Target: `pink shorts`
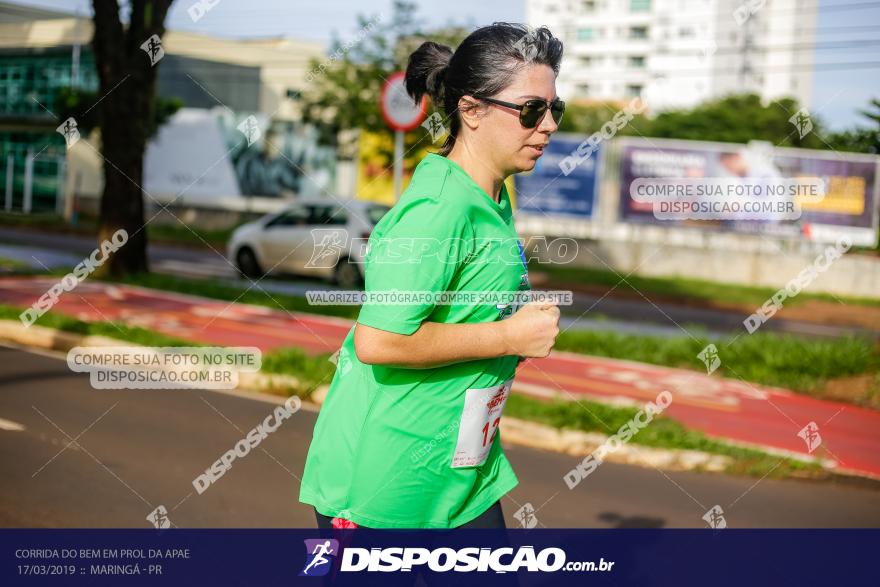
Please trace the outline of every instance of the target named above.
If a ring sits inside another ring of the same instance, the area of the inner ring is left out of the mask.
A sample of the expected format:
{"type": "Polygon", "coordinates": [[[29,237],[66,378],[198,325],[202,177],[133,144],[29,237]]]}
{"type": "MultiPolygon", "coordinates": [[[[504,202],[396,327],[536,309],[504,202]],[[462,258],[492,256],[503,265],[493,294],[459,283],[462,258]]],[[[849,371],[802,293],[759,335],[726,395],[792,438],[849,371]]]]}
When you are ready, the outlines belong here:
{"type": "Polygon", "coordinates": [[[346,519],[338,517],[334,517],[331,522],[333,529],[353,529],[359,526],[355,523],[346,519]]]}

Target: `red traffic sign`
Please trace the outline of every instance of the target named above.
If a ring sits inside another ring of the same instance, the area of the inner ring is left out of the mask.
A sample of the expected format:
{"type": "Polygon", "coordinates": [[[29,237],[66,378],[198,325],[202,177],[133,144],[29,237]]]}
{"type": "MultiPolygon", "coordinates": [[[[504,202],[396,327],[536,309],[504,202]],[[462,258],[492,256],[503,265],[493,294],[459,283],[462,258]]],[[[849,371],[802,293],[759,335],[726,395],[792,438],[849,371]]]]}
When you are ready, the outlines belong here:
{"type": "Polygon", "coordinates": [[[397,72],[388,77],[382,89],[380,99],[380,107],[383,118],[392,130],[406,132],[417,128],[425,118],[427,113],[427,97],[423,96],[419,104],[414,103],[411,97],[407,94],[404,81],[405,72],[397,72]]]}

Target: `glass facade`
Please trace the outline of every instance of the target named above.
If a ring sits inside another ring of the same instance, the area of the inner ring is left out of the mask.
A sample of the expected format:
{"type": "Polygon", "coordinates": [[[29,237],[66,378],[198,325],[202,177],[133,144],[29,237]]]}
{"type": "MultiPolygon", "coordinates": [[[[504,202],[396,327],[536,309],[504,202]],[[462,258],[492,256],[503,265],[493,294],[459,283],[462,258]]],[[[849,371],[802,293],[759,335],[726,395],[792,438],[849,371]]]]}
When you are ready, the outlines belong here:
{"type": "Polygon", "coordinates": [[[0,208],[5,209],[10,192],[12,210],[22,210],[24,205],[28,152],[33,155],[33,173],[31,187],[31,206],[33,211],[54,210],[63,179],[61,175],[66,155],[64,138],[54,130],[62,121],[57,119],[59,91],[73,86],[88,92],[97,92],[98,82],[93,55],[84,47],[81,51],[76,79],[72,79],[73,66],[72,49],[49,53],[0,54],[0,170],[0,208]]]}

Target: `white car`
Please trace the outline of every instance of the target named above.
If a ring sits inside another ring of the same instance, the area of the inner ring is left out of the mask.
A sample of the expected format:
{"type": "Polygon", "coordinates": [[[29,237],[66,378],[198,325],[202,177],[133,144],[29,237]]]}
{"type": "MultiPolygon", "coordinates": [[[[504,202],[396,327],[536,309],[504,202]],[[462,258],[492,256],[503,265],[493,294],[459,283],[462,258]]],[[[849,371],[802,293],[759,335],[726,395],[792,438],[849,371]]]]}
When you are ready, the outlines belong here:
{"type": "Polygon", "coordinates": [[[366,240],[376,223],[391,208],[376,203],[358,200],[323,198],[300,199],[281,210],[240,226],[233,233],[227,246],[227,255],[244,276],[257,277],[268,274],[295,274],[332,279],[336,283],[348,290],[363,285],[362,266],[366,240]]]}

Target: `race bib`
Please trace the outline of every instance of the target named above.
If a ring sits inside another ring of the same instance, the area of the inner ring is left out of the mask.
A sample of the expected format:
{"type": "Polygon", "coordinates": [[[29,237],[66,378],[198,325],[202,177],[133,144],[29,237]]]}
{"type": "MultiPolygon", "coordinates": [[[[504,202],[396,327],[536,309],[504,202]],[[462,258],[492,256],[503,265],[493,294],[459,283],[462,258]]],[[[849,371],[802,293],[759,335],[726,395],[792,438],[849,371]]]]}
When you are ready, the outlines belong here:
{"type": "Polygon", "coordinates": [[[459,426],[458,438],[451,465],[452,468],[480,466],[485,462],[497,433],[503,409],[511,389],[513,378],[502,383],[488,388],[467,389],[465,396],[465,402],[459,426]]]}

